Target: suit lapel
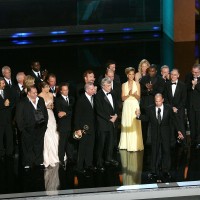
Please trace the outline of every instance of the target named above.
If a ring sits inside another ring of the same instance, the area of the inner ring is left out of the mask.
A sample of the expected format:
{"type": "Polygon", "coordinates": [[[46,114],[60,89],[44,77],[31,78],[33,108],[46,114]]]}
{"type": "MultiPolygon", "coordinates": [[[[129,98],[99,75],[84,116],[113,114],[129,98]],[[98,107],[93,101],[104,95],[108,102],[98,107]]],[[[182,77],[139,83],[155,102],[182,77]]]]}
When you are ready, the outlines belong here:
{"type": "Polygon", "coordinates": [[[166,116],[167,112],[166,106],[163,104],[163,116],[161,122],[162,123],[166,116]]]}
{"type": "Polygon", "coordinates": [[[174,99],[175,98],[179,92],[180,90],[180,85],[178,81],[175,91],[174,95],[174,99]]]}
{"type": "MultiPolygon", "coordinates": [[[[61,101],[68,106],[68,104],[66,100],[65,100],[63,96],[59,97],[63,100],[61,101]]],[[[67,98],[69,99],[69,97],[67,98]]],[[[69,101],[70,101],[71,100],[69,100],[69,101]]]]}
{"type": "Polygon", "coordinates": [[[156,106],[153,106],[152,108],[153,116],[154,116],[156,121],[158,121],[157,118],[156,110],[156,106]]]}
{"type": "MultiPolygon", "coordinates": [[[[84,95],[84,99],[89,105],[90,103],[91,108],[93,109],[92,105],[88,98],[87,98],[85,94],[84,95]]],[[[93,101],[94,103],[94,100],[93,101]]]]}
{"type": "MultiPolygon", "coordinates": [[[[114,109],[111,104],[106,94],[105,95],[103,91],[103,93],[105,101],[109,104],[112,109],[114,110],[114,109]]],[[[113,106],[115,106],[114,103],[114,99],[113,102],[113,106]]],[[[112,99],[113,99],[113,95],[111,94],[112,95],[112,99]]]]}
{"type": "MultiPolygon", "coordinates": [[[[170,84],[169,83],[168,88],[171,99],[173,99],[172,88],[171,84],[170,84]]],[[[171,83],[171,80],[170,82],[171,83]]]]}

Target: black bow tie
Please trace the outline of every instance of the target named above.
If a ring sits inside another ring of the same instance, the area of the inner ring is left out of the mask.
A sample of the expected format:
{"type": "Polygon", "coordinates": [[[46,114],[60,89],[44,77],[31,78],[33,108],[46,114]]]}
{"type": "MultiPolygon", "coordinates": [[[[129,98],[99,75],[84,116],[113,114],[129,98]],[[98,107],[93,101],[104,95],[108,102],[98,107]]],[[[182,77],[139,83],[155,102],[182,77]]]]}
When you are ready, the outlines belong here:
{"type": "Polygon", "coordinates": [[[173,83],[172,81],[171,84],[172,86],[173,84],[176,85],[176,82],[173,83]]]}
{"type": "Polygon", "coordinates": [[[108,93],[105,94],[108,95],[112,93],[110,92],[108,93]]]}

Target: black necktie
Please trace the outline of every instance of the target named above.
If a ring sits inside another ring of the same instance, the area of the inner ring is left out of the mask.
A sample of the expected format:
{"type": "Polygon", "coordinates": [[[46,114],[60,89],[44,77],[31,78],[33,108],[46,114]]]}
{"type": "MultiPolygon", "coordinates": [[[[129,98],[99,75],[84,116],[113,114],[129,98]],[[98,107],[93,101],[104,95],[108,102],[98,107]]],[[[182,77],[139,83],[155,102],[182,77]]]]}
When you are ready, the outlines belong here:
{"type": "Polygon", "coordinates": [[[161,110],[162,109],[158,108],[157,118],[158,122],[159,125],[161,122],[161,110]]]}
{"type": "Polygon", "coordinates": [[[9,87],[13,86],[12,85],[10,79],[9,82],[9,87]]]}
{"type": "Polygon", "coordinates": [[[39,71],[38,74],[37,72],[38,78],[41,78],[39,71]]]}
{"type": "Polygon", "coordinates": [[[174,82],[171,82],[171,85],[176,85],[176,82],[172,83],[174,82]]]}
{"type": "Polygon", "coordinates": [[[93,96],[89,97],[92,99],[90,99],[92,107],[93,107],[93,96]]]}
{"type": "Polygon", "coordinates": [[[69,106],[69,99],[70,98],[66,97],[66,101],[68,106],[69,106]]]}
{"type": "Polygon", "coordinates": [[[110,92],[108,93],[105,94],[108,95],[112,93],[110,92]]]}

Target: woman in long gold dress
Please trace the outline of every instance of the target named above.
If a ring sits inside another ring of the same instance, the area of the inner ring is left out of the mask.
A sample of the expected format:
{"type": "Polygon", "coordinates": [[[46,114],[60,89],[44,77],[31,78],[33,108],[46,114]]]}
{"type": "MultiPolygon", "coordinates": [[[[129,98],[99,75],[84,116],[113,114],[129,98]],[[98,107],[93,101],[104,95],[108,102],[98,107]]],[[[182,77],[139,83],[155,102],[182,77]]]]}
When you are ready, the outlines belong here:
{"type": "Polygon", "coordinates": [[[134,81],[135,72],[134,68],[130,67],[129,67],[125,69],[126,76],[127,74],[128,81],[122,84],[122,95],[123,107],[122,111],[121,128],[121,133],[119,145],[119,149],[125,149],[128,151],[140,151],[144,149],[143,142],[141,124],[140,120],[136,120],[136,115],[135,113],[136,109],[139,109],[140,89],[140,87],[139,83],[134,81]]]}

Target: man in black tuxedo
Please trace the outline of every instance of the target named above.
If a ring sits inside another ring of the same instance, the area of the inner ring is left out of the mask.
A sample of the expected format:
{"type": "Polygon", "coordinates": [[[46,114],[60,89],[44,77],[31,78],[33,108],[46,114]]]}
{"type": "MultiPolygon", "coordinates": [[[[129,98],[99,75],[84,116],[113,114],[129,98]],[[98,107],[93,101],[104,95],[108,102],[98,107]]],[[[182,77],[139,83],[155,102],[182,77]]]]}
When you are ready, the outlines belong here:
{"type": "Polygon", "coordinates": [[[13,153],[13,140],[12,121],[12,110],[10,104],[10,95],[9,90],[5,90],[5,85],[6,87],[5,81],[3,77],[0,77],[0,159],[3,160],[5,155],[10,157],[13,153]],[[4,141],[6,141],[6,145],[4,148],[4,141]]]}
{"type": "Polygon", "coordinates": [[[29,75],[33,76],[35,79],[35,84],[37,88],[39,88],[39,84],[46,79],[47,74],[48,72],[46,70],[42,72],[41,71],[41,67],[40,62],[36,61],[34,61],[31,63],[31,67],[32,69],[29,74],[29,75]]]}
{"type": "Polygon", "coordinates": [[[8,66],[4,66],[2,69],[2,74],[4,78],[5,82],[5,90],[9,90],[8,91],[10,94],[10,106],[12,109],[12,118],[14,118],[15,107],[17,98],[17,95],[15,90],[15,86],[14,82],[11,77],[11,68],[8,66]]]}
{"type": "Polygon", "coordinates": [[[81,95],[76,104],[75,112],[74,125],[75,133],[78,137],[82,137],[79,141],[78,154],[77,167],[77,171],[80,172],[86,172],[83,170],[93,169],[93,153],[94,149],[95,131],[95,118],[94,109],[93,96],[95,93],[95,88],[93,84],[94,83],[86,83],[85,86],[85,93],[81,95]],[[84,130],[84,129],[88,129],[89,130],[84,130]]]}
{"type": "Polygon", "coordinates": [[[21,101],[19,100],[26,96],[26,94],[24,90],[24,80],[25,76],[24,72],[18,72],[16,76],[17,84],[16,86],[15,84],[15,90],[17,95],[16,100],[17,98],[17,102],[21,101]]]}
{"type": "Polygon", "coordinates": [[[175,130],[176,125],[174,124],[176,121],[177,116],[179,120],[179,125],[182,131],[183,136],[185,137],[185,110],[187,94],[187,90],[186,86],[183,82],[178,79],[179,77],[179,73],[178,69],[172,69],[170,77],[171,77],[171,81],[168,81],[166,84],[164,94],[164,99],[165,103],[170,104],[173,109],[173,116],[171,120],[171,125],[172,123],[171,129],[172,127],[171,145],[173,146],[176,144],[177,138],[177,130],[175,130]]]}
{"type": "Polygon", "coordinates": [[[48,74],[47,78],[47,82],[48,82],[50,88],[49,91],[50,92],[52,93],[54,97],[58,96],[59,95],[58,86],[56,84],[56,76],[55,75],[51,73],[52,74],[48,74]]]}
{"type": "Polygon", "coordinates": [[[111,80],[108,78],[103,78],[101,84],[102,89],[98,91],[95,97],[95,108],[97,116],[97,126],[98,130],[97,137],[97,166],[102,172],[104,169],[103,165],[105,161],[105,164],[118,165],[118,162],[113,159],[114,131],[117,123],[118,113],[118,106],[116,98],[111,92],[111,80]]]}
{"type": "Polygon", "coordinates": [[[186,77],[185,82],[187,86],[187,109],[190,127],[190,132],[192,143],[192,144],[196,144],[196,148],[199,149],[200,149],[200,64],[195,64],[192,68],[192,73],[191,73],[187,76],[186,77]]]}
{"type": "Polygon", "coordinates": [[[65,166],[64,160],[65,152],[67,156],[67,162],[69,163],[73,161],[73,141],[72,134],[71,129],[72,131],[71,125],[72,115],[73,113],[74,99],[72,96],[68,96],[69,90],[68,83],[61,83],[59,86],[59,90],[61,95],[55,99],[55,111],[56,113],[58,130],[60,138],[59,139],[59,148],[58,150],[59,158],[61,165],[65,166]]]}
{"type": "Polygon", "coordinates": [[[14,82],[11,78],[11,68],[8,66],[4,66],[2,69],[2,74],[5,80],[6,88],[6,89],[9,88],[9,89],[13,87],[14,87],[14,82]]]}
{"type": "MultiPolygon", "coordinates": [[[[160,181],[160,176],[162,176],[166,178],[170,178],[170,174],[169,174],[171,162],[170,153],[171,128],[170,126],[173,113],[173,111],[170,105],[164,104],[163,105],[164,100],[161,93],[160,95],[159,93],[155,95],[155,104],[151,105],[147,108],[146,113],[145,115],[141,115],[140,111],[136,110],[137,119],[143,120],[145,121],[149,121],[151,125],[151,139],[152,143],[151,147],[152,151],[151,154],[151,173],[149,174],[150,178],[154,177],[158,181],[160,181]]],[[[179,139],[183,139],[183,136],[180,130],[177,134],[179,139]]]]}
{"type": "MultiPolygon", "coordinates": [[[[121,108],[122,107],[121,90],[121,85],[120,83],[115,81],[114,78],[114,72],[112,70],[108,69],[107,68],[105,75],[105,77],[110,78],[111,82],[111,92],[116,98],[118,104],[118,108],[121,108]]],[[[116,124],[114,134],[114,150],[117,150],[118,151],[118,124],[116,124]]]]}
{"type": "Polygon", "coordinates": [[[30,86],[32,87],[27,88],[27,97],[23,98],[18,104],[16,110],[16,120],[18,127],[22,134],[21,133],[22,150],[23,154],[22,156],[22,160],[24,168],[28,170],[33,165],[39,166],[43,167],[43,158],[44,136],[47,128],[48,116],[48,115],[44,100],[43,98],[37,96],[37,90],[35,86],[30,86]],[[36,117],[36,113],[40,113],[41,118],[36,117]]]}
{"type": "MultiPolygon", "coordinates": [[[[155,94],[159,93],[163,94],[164,89],[165,85],[165,82],[163,78],[157,75],[157,67],[155,64],[151,64],[148,70],[148,75],[142,77],[140,81],[141,90],[141,94],[140,107],[142,114],[145,114],[145,111],[148,106],[153,104],[154,102],[154,98],[155,94]]],[[[149,122],[144,122],[143,120],[142,125],[143,143],[146,144],[147,139],[147,135],[149,124],[149,122]]]]}

